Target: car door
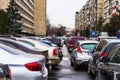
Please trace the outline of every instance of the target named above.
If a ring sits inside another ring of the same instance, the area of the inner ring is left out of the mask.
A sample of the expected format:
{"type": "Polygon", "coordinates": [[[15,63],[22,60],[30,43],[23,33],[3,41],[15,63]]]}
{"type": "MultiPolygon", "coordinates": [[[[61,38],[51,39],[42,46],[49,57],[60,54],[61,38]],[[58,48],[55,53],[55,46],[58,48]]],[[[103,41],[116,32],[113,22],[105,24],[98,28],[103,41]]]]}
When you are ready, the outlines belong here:
{"type": "Polygon", "coordinates": [[[120,55],[120,48],[118,47],[117,47],[113,49],[109,52],[108,51],[108,56],[102,60],[102,63],[100,60],[98,65],[99,71],[98,69],[100,76],[99,77],[100,79],[98,80],[113,80],[114,77],[112,76],[114,75],[113,72],[114,69],[112,65],[110,64],[113,63],[117,63],[119,61],[120,63],[120,56],[118,56],[118,53],[120,55]]]}
{"type": "Polygon", "coordinates": [[[107,44],[107,42],[103,40],[104,41],[102,41],[99,43],[94,51],[93,56],[93,63],[95,67],[95,65],[97,60],[101,55],[103,50],[107,44]]]}

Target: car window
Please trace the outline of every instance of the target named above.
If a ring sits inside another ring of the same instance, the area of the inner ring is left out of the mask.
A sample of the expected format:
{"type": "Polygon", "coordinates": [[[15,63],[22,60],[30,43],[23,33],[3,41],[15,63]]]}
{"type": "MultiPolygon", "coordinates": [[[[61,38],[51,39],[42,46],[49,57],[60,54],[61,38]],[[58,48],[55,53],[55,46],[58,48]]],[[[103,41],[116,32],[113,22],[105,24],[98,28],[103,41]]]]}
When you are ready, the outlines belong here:
{"type": "Polygon", "coordinates": [[[25,46],[26,47],[30,49],[34,49],[34,47],[30,45],[23,42],[16,42],[18,43],[25,46]]]}
{"type": "Polygon", "coordinates": [[[96,46],[98,44],[94,43],[84,43],[86,44],[82,44],[81,47],[84,49],[88,50],[93,51],[93,50],[96,46]]]}
{"type": "Polygon", "coordinates": [[[120,42],[114,42],[116,43],[111,43],[106,47],[104,51],[106,54],[116,45],[120,43],[120,42]]]}
{"type": "Polygon", "coordinates": [[[119,47],[117,47],[113,49],[107,54],[109,54],[107,58],[109,59],[109,62],[116,63],[120,63],[120,51],[119,53],[120,49],[119,47]]]}
{"type": "Polygon", "coordinates": [[[5,41],[4,43],[4,41],[0,41],[0,43],[4,44],[15,49],[18,49],[19,46],[16,45],[5,41]]]}
{"type": "Polygon", "coordinates": [[[101,41],[98,45],[96,49],[96,51],[101,51],[107,44],[107,42],[105,41],[101,41]]]}
{"type": "Polygon", "coordinates": [[[22,40],[17,40],[23,42],[33,47],[34,47],[34,44],[30,42],[22,40]]]}
{"type": "Polygon", "coordinates": [[[75,49],[79,46],[79,42],[77,42],[74,47],[73,49],[75,49]]]}

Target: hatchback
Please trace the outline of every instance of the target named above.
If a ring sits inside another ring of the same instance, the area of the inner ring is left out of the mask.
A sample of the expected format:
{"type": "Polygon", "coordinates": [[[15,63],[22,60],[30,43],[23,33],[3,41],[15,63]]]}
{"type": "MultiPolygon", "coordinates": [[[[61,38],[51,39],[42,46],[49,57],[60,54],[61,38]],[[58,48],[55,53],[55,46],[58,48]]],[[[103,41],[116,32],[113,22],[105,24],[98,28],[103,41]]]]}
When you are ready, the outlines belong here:
{"type": "Polygon", "coordinates": [[[98,42],[99,41],[90,40],[86,40],[84,41],[80,41],[76,42],[76,43],[71,54],[71,65],[73,65],[75,70],[77,70],[79,65],[83,66],[81,65],[83,65],[87,66],[88,64],[88,60],[91,58],[92,54],[91,54],[93,50],[96,46],[98,42]]]}

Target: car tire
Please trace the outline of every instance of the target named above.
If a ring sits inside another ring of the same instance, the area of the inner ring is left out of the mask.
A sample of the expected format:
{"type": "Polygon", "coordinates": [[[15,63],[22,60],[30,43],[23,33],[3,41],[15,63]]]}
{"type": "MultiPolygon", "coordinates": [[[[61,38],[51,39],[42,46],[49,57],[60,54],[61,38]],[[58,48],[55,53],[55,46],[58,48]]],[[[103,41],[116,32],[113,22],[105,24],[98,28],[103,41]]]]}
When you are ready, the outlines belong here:
{"type": "Polygon", "coordinates": [[[98,80],[98,78],[99,77],[95,76],[95,80],[98,80]]]}
{"type": "Polygon", "coordinates": [[[74,61],[74,65],[73,66],[75,71],[79,70],[78,69],[78,66],[74,61]]]}
{"type": "Polygon", "coordinates": [[[71,66],[73,66],[74,65],[72,61],[71,62],[71,66]]]}
{"type": "Polygon", "coordinates": [[[12,80],[10,78],[4,77],[2,78],[0,78],[0,80],[12,80]]]}
{"type": "Polygon", "coordinates": [[[91,70],[88,63],[88,70],[87,71],[89,75],[93,75],[92,74],[91,70]]]}

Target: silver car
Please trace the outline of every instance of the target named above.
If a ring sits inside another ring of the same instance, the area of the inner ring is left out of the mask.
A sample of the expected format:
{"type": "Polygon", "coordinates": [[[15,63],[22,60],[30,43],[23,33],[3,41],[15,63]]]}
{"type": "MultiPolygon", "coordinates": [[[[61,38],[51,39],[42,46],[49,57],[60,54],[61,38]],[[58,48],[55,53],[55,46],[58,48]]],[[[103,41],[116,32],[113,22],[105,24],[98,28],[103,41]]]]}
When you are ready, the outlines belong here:
{"type": "Polygon", "coordinates": [[[17,50],[14,49],[5,45],[1,44],[0,45],[0,63],[7,64],[8,64],[11,70],[12,78],[12,80],[47,80],[48,78],[48,72],[45,66],[45,57],[41,55],[37,56],[33,55],[24,54],[24,52],[17,50]]]}
{"type": "Polygon", "coordinates": [[[87,66],[88,64],[89,59],[91,58],[92,54],[91,54],[93,50],[96,46],[98,42],[99,41],[89,40],[83,40],[85,41],[80,41],[76,42],[76,43],[71,54],[69,55],[71,55],[71,59],[69,60],[71,60],[71,64],[74,68],[74,70],[76,70],[80,67],[77,66],[87,66]]]}

